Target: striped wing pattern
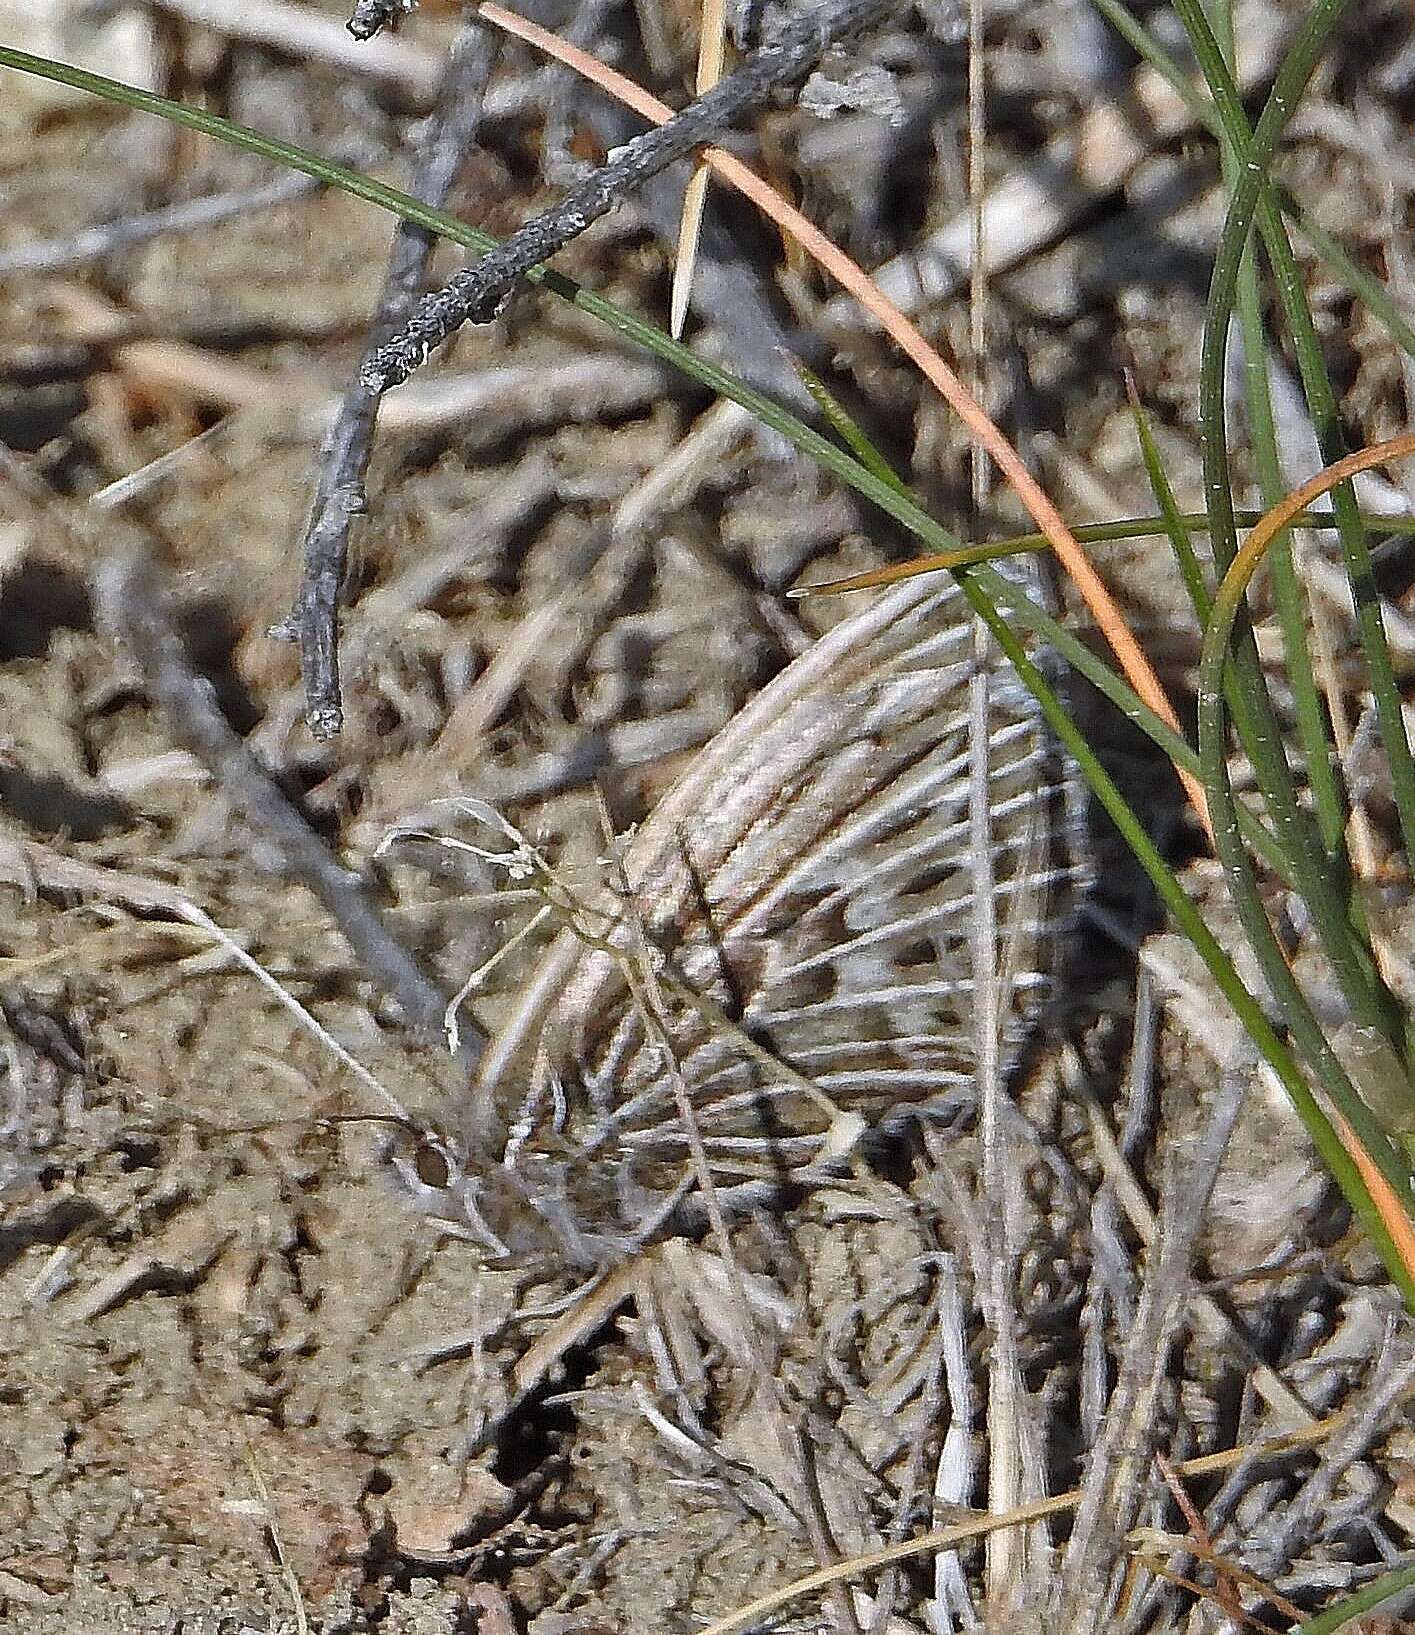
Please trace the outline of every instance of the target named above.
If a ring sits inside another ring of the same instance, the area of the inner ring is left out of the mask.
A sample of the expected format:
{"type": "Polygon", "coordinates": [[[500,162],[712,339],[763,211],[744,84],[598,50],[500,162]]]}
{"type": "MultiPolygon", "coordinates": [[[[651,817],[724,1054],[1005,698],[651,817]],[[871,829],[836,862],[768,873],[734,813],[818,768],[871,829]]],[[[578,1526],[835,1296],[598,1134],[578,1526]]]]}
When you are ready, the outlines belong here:
{"type": "MultiPolygon", "coordinates": [[[[876,1126],[923,1102],[965,1104],[974,1094],[973,872],[969,820],[969,686],[975,663],[972,625],[957,587],[916,580],[898,586],[842,622],[785,670],[700,753],[626,847],[625,867],[640,924],[664,962],[667,1036],[719,1186],[760,1190],[819,1163],[831,1108],[876,1126]],[[684,989],[708,999],[707,1009],[685,1002],[684,989]]],[[[478,1106],[507,1132],[500,1167],[578,1257],[592,1259],[645,1235],[692,1188],[689,1156],[662,1041],[648,1030],[623,960],[562,933],[483,1064],[478,1106]]],[[[1003,1060],[1013,1059],[1044,999],[1060,923],[1079,883],[1068,781],[1034,704],[1007,668],[990,669],[988,769],[998,941],[1005,982],[1003,1060]]]]}

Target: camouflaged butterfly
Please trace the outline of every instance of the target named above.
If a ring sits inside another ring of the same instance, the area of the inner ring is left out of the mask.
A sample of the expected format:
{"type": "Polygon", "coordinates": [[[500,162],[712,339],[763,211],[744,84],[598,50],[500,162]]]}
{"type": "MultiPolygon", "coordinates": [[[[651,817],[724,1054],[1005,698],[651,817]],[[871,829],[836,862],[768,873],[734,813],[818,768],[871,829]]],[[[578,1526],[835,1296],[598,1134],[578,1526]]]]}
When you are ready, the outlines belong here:
{"type": "MultiPolygon", "coordinates": [[[[547,951],[511,1017],[482,1059],[474,1102],[476,1127],[497,1132],[463,1191],[482,1227],[514,1254],[549,1227],[572,1262],[594,1264],[659,1234],[691,1209],[696,1182],[677,1097],[686,1091],[717,1186],[731,1204],[825,1174],[866,1128],[883,1129],[926,1107],[961,1109],[973,1101],[978,1058],[972,956],[975,876],[970,835],[970,685],[976,670],[973,622],[959,590],[936,579],[907,581],[856,611],[788,666],[699,753],[622,852],[631,906],[610,888],[595,903],[604,931],[565,930],[547,951]]],[[[1014,1059],[1044,1004],[1063,926],[1085,881],[1076,786],[1031,698],[1001,659],[988,663],[987,764],[1004,1067],[1014,1059]]]]}

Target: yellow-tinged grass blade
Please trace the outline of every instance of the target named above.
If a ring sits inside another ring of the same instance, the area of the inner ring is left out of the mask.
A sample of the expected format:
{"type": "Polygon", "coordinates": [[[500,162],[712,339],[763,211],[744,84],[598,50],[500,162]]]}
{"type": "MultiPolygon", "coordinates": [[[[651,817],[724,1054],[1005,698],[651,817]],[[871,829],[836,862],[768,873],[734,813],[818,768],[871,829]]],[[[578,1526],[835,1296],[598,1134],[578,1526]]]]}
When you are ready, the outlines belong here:
{"type": "MultiPolygon", "coordinates": [[[[709,180],[708,166],[699,160],[685,192],[674,265],[670,309],[670,333],[674,339],[681,339],[686,319],[709,180]]],[[[703,0],[696,82],[696,92],[699,96],[716,85],[722,76],[725,58],[726,0],[703,0]]]]}

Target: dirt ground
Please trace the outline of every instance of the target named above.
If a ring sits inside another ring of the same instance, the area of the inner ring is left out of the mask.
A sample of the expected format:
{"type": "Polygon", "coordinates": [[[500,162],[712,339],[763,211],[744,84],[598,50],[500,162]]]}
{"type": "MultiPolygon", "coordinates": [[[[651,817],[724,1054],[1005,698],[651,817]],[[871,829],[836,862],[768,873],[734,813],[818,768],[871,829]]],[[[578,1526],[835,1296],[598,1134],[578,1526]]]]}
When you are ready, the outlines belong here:
{"type": "MultiPolygon", "coordinates": [[[[899,531],[785,446],[559,300],[525,293],[386,404],[346,593],[344,733],[320,744],[304,728],[296,649],[268,634],[290,608],[321,435],[359,360],[388,257],[388,219],[341,194],[313,192],[95,254],[70,234],[269,181],[271,169],[205,139],[5,73],[0,124],[0,1628],[32,1635],[389,1631],[389,1635],[685,1635],[789,1579],[918,1533],[1075,1490],[1055,1514],[793,1600],[777,1620],[889,1634],[1230,1628],[1204,1545],[1150,1456],[1215,1459],[1187,1486],[1259,1627],[1279,1629],[1413,1548],[1410,1338],[1395,1298],[1191,954],[1170,936],[996,656],[987,718],[1002,980],[999,1055],[978,1049],[965,774],[971,640],[951,591],[904,592],[885,605],[783,599],[783,589],[911,554],[899,531]],[[229,776],[197,749],[125,628],[116,570],[139,552],[199,688],[436,1001],[417,1027],[229,776]],[[678,1093],[693,1103],[726,1220],[702,1203],[678,1093]],[[440,1041],[440,1004],[486,967],[459,1011],[460,1054],[440,1041]]],[[[1185,503],[1197,501],[1196,340],[1221,204],[1211,143],[1156,103],[1124,49],[1084,4],[985,7],[991,90],[986,186],[998,242],[982,393],[1069,517],[1084,521],[1152,510],[1123,387],[1130,369],[1185,503]]],[[[964,16],[930,3],[832,60],[809,94],[754,121],[756,158],[957,357],[970,358],[966,291],[947,260],[967,212],[964,16]]],[[[429,3],[362,59],[336,4],[249,6],[203,27],[188,4],[93,7],[0,7],[0,41],[95,65],[402,180],[458,21],[429,3]]],[[[949,525],[971,538],[1026,526],[1009,495],[973,506],[964,436],[882,341],[742,208],[713,191],[692,343],[810,414],[790,355],[819,368],[949,525]]],[[[1284,179],[1408,307],[1410,19],[1389,6],[1340,29],[1282,162],[1284,179]]],[[[450,207],[504,234],[630,131],[596,94],[506,46],[450,207]]],[[[1409,424],[1410,361],[1329,273],[1303,259],[1350,428],[1367,442],[1409,424]]],[[[581,282],[662,321],[681,172],[592,227],[559,264],[581,282]]],[[[1198,645],[1162,540],[1109,548],[1102,563],[1167,681],[1186,694],[1198,645]]],[[[690,78],[696,7],[578,8],[579,35],[675,95],[690,78]]],[[[1167,774],[1079,691],[1073,698],[1172,855],[1199,853],[1167,774]]],[[[1266,3],[1239,9],[1240,68],[1261,89],[1298,14],[1266,3]]],[[[1359,663],[1320,538],[1307,571],[1358,703],[1359,663]]],[[[1270,358],[1291,472],[1316,466],[1288,359],[1270,358]]],[[[1415,598],[1388,607],[1403,684],[1415,677],[1415,598]]],[[[1201,859],[1186,878],[1235,952],[1221,881],[1201,859]]],[[[1371,478],[1366,504],[1408,510],[1405,489],[1371,478]]]]}

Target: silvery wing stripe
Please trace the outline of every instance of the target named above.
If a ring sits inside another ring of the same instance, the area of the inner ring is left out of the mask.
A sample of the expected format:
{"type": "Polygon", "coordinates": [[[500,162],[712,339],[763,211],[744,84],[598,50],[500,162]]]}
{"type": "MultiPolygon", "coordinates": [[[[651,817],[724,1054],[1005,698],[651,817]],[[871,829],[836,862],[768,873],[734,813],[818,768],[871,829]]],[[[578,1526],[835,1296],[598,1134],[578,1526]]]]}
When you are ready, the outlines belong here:
{"type": "MultiPolygon", "coordinates": [[[[725,1181],[752,1174],[772,1181],[817,1159],[830,1110],[791,1077],[802,1074],[838,1108],[888,1125],[920,1103],[954,1114],[974,1090],[972,930],[975,879],[969,847],[969,687],[975,671],[972,625],[958,589],[915,580],[855,610],[780,674],[700,752],[625,848],[624,865],[642,922],[666,969],[712,1000],[725,1022],[670,1000],[671,1046],[714,1165],[725,1181]],[[743,1170],[741,1156],[755,1153],[764,1165],[743,1170]]],[[[577,1256],[636,1241],[683,1185],[686,1148],[663,1058],[633,1005],[619,957],[585,948],[565,933],[544,956],[519,1006],[483,1060],[476,1107],[518,1118],[514,1172],[527,1200],[577,1256]],[[526,1087],[548,1069],[566,1089],[565,1119],[526,1130],[527,1110],[544,1105],[526,1087]]],[[[1089,877],[1069,817],[1071,782],[1028,694],[1001,667],[990,673],[987,749],[999,962],[1005,965],[1004,1058],[1012,1058],[1042,1006],[1069,902],[1089,877]]],[[[634,946],[627,926],[615,939],[634,946]]]]}

